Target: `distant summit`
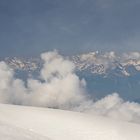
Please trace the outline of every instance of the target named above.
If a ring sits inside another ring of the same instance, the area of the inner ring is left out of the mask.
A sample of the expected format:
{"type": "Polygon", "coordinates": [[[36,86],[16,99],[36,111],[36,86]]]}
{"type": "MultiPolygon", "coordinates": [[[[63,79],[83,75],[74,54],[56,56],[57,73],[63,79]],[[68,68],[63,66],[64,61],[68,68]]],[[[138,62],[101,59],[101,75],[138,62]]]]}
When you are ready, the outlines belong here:
{"type": "MultiPolygon", "coordinates": [[[[137,72],[140,72],[140,53],[138,52],[136,52],[124,53],[120,55],[116,55],[116,53],[115,52],[111,52],[99,53],[97,50],[96,52],[92,52],[84,54],[73,56],[70,57],[71,61],[75,64],[76,68],[77,71],[84,72],[88,72],[94,75],[94,74],[98,75],[102,75],[106,76],[111,74],[121,76],[129,76],[133,75],[137,72]]],[[[28,71],[29,72],[35,71],[39,69],[42,65],[42,60],[38,58],[21,58],[13,57],[9,57],[2,60],[4,61],[12,68],[16,70],[28,71]]]]}

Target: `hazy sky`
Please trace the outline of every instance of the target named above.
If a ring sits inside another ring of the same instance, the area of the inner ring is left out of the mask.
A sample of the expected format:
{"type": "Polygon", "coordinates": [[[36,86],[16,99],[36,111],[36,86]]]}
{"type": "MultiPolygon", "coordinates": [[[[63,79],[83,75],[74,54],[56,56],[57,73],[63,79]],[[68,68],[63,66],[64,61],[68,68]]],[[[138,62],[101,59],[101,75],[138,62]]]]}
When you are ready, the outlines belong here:
{"type": "Polygon", "coordinates": [[[101,51],[107,51],[114,50],[119,52],[122,51],[140,51],[140,0],[0,0],[0,56],[21,56],[32,56],[40,54],[41,52],[50,50],[57,49],[63,54],[70,55],[85,52],[98,50],[101,51]]]}

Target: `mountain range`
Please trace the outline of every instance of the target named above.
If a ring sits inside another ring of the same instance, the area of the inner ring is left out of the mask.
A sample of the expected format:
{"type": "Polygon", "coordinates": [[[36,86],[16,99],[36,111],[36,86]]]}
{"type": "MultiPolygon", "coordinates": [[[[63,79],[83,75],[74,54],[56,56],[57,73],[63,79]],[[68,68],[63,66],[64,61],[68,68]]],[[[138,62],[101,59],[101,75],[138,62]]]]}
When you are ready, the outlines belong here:
{"type": "MultiPolygon", "coordinates": [[[[81,72],[85,71],[94,75],[102,75],[106,76],[113,72],[113,74],[120,76],[131,76],[135,74],[136,72],[140,72],[140,53],[136,52],[126,53],[120,55],[116,55],[115,52],[113,52],[99,53],[97,50],[96,52],[92,52],[69,57],[70,60],[75,64],[76,68],[77,71],[81,71],[81,72]]],[[[0,60],[4,61],[10,66],[14,69],[16,70],[29,71],[27,72],[39,70],[43,63],[40,58],[23,58],[11,57],[7,57],[0,60]]]]}

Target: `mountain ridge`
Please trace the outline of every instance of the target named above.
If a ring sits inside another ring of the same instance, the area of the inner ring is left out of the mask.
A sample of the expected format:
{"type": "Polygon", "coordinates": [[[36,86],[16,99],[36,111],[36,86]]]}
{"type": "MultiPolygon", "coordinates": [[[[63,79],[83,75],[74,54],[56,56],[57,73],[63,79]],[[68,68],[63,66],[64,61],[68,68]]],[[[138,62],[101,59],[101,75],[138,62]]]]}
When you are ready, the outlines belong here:
{"type": "MultiPolygon", "coordinates": [[[[101,75],[108,75],[114,71],[114,75],[115,74],[117,74],[117,76],[119,71],[119,76],[130,76],[136,73],[133,72],[139,72],[140,72],[140,53],[138,52],[125,53],[120,55],[116,55],[115,52],[112,52],[100,53],[96,51],[97,52],[91,52],[89,53],[72,56],[67,59],[69,59],[74,63],[76,67],[76,71],[84,71],[88,72],[92,74],[101,75]],[[130,70],[131,68],[131,72],[130,70]]],[[[16,70],[28,71],[31,72],[40,69],[43,63],[41,59],[39,58],[26,58],[10,57],[6,57],[8,58],[4,58],[2,61],[6,62],[10,67],[16,70]]]]}

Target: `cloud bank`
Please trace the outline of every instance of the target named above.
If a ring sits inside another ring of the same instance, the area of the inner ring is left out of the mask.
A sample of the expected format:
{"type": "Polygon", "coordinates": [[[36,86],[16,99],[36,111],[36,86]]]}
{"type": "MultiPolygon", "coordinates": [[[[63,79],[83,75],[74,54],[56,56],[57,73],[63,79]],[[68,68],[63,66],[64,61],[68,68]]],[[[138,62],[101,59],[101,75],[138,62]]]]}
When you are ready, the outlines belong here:
{"type": "Polygon", "coordinates": [[[15,72],[6,64],[4,62],[0,62],[0,103],[16,104],[20,105],[24,105],[37,106],[55,108],[71,110],[77,111],[110,117],[116,119],[135,122],[140,124],[140,104],[135,103],[131,102],[126,102],[116,93],[107,96],[100,100],[96,101],[90,98],[86,91],[86,83],[84,79],[81,80],[75,73],[75,65],[69,60],[60,55],[56,50],[52,52],[47,52],[42,54],[41,57],[44,63],[42,68],[40,72],[40,79],[28,79],[26,84],[20,79],[14,77],[15,72]]]}
{"type": "Polygon", "coordinates": [[[43,59],[44,63],[42,70],[40,72],[40,80],[36,79],[28,79],[26,86],[24,82],[20,79],[16,79],[14,76],[14,71],[7,66],[4,62],[0,62],[0,102],[3,103],[19,104],[24,105],[28,105],[39,106],[57,108],[67,109],[74,105],[75,106],[80,104],[86,98],[84,94],[85,93],[85,89],[86,83],[84,80],[80,80],[76,74],[74,72],[75,67],[73,63],[68,60],[65,59],[61,56],[55,51],[54,52],[50,52],[42,54],[41,57],[43,59]]]}
{"type": "Polygon", "coordinates": [[[92,114],[100,115],[113,118],[116,119],[127,121],[131,122],[140,123],[140,104],[133,102],[128,102],[130,101],[125,102],[117,93],[113,93],[113,94],[107,96],[103,98],[102,99],[95,102],[89,102],[89,104],[84,104],[77,109],[78,110],[82,110],[84,112],[92,114]]]}

